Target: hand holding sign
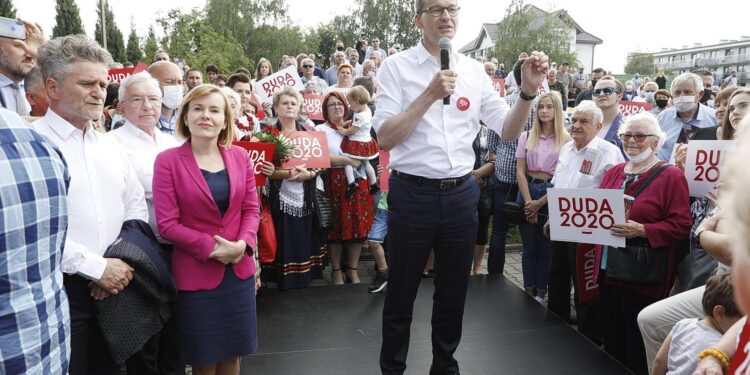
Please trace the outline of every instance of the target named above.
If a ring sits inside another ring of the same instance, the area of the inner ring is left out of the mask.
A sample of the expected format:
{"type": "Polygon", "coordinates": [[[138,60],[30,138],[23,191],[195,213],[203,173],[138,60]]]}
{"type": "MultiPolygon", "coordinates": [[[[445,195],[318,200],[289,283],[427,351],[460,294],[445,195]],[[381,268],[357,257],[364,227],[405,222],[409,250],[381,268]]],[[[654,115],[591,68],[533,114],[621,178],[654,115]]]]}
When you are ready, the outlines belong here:
{"type": "Polygon", "coordinates": [[[631,220],[627,220],[627,222],[623,224],[614,224],[611,229],[612,234],[616,236],[624,237],[628,239],[638,237],[646,237],[646,234],[644,225],[631,220]]]}
{"type": "Polygon", "coordinates": [[[625,247],[625,237],[615,236],[611,230],[616,224],[625,222],[625,214],[624,199],[622,191],[618,189],[565,189],[554,188],[548,189],[549,217],[551,240],[560,241],[597,244],[619,247],[625,247]]]}

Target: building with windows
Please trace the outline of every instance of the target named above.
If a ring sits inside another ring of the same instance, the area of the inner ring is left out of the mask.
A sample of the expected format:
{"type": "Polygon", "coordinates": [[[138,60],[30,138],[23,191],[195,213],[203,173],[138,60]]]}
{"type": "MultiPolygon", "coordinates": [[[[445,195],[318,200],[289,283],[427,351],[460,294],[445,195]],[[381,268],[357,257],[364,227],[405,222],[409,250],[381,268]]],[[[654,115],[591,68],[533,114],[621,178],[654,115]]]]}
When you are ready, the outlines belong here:
{"type": "Polygon", "coordinates": [[[718,44],[703,46],[697,42],[693,47],[683,46],[679,48],[664,49],[653,54],[654,63],[658,71],[663,71],[668,74],[674,75],[699,69],[706,69],[717,72],[724,78],[733,71],[737,71],[738,84],[746,85],[750,80],[750,36],[743,36],[738,40],[721,40],[718,44]]]}
{"type": "MultiPolygon", "coordinates": [[[[581,28],[579,24],[572,19],[565,10],[557,10],[550,13],[532,5],[527,5],[527,9],[535,15],[535,20],[532,25],[538,27],[542,25],[547,16],[557,17],[566,27],[559,32],[567,36],[570,42],[571,49],[577,54],[579,66],[585,67],[587,72],[593,71],[594,53],[595,46],[604,42],[601,39],[587,32],[581,28]]],[[[484,23],[481,28],[478,37],[471,42],[461,48],[458,52],[473,58],[482,58],[486,60],[492,57],[492,51],[494,48],[497,37],[497,24],[493,23],[484,23]]],[[[514,62],[504,62],[508,65],[514,62]]]]}

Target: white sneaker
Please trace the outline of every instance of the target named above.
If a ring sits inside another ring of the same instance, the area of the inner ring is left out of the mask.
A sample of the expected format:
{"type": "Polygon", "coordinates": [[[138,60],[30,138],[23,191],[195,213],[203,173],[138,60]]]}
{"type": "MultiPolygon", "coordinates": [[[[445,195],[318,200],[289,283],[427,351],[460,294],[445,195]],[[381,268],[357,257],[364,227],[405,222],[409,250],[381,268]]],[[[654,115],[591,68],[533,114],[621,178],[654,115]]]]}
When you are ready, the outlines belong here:
{"type": "Polygon", "coordinates": [[[543,305],[545,304],[544,298],[537,296],[535,296],[534,299],[539,303],[543,305]]]}

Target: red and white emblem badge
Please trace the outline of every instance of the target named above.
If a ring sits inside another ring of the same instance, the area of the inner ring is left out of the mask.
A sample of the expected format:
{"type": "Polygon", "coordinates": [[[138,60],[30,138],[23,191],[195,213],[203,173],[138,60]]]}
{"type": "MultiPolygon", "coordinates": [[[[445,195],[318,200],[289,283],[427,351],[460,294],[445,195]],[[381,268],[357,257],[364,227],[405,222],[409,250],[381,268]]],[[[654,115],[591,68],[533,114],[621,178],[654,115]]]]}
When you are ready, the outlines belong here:
{"type": "Polygon", "coordinates": [[[465,111],[469,109],[470,107],[470,102],[468,98],[464,97],[460,97],[457,101],[456,103],[457,107],[460,111],[465,111]]]}

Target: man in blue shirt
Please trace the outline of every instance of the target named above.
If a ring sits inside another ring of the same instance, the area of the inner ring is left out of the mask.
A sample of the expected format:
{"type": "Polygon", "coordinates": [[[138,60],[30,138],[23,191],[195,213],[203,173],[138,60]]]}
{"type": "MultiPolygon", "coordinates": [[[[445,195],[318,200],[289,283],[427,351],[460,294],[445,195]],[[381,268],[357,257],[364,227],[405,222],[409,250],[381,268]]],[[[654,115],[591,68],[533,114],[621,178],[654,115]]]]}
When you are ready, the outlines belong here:
{"type": "Polygon", "coordinates": [[[717,122],[714,110],[700,103],[704,90],[702,78],[693,73],[683,73],[672,80],[671,89],[673,107],[667,109],[660,113],[657,118],[662,129],[666,134],[666,139],[663,146],[658,152],[659,159],[669,161],[673,158],[675,145],[687,143],[699,129],[716,126],[717,122]]]}
{"type": "Polygon", "coordinates": [[[68,223],[66,197],[70,180],[66,164],[57,148],[33,130],[16,113],[0,108],[0,186],[0,225],[2,232],[0,236],[0,374],[66,374],[68,370],[70,323],[68,299],[63,290],[63,275],[61,269],[62,249],[68,223]]]}

